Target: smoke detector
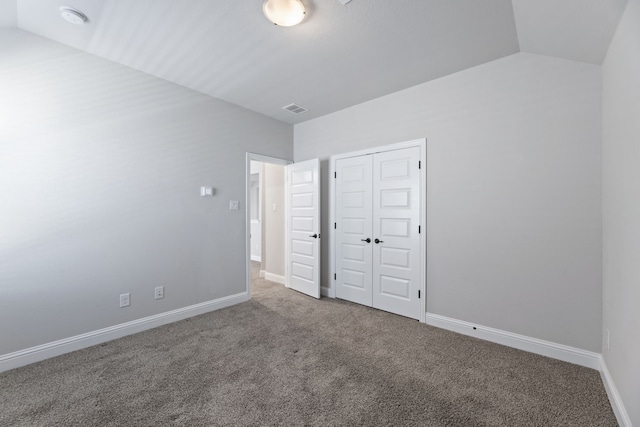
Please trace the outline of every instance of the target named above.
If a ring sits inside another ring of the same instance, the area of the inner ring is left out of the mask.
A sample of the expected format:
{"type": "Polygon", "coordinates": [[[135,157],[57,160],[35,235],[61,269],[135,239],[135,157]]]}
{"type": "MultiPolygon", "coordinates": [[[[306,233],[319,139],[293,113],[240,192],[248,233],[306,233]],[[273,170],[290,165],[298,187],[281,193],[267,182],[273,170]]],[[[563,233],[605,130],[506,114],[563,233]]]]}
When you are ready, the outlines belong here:
{"type": "Polygon", "coordinates": [[[77,25],[81,25],[85,24],[88,20],[87,16],[80,11],[71,7],[67,6],[60,6],[59,10],[62,18],[71,23],[77,25]]]}

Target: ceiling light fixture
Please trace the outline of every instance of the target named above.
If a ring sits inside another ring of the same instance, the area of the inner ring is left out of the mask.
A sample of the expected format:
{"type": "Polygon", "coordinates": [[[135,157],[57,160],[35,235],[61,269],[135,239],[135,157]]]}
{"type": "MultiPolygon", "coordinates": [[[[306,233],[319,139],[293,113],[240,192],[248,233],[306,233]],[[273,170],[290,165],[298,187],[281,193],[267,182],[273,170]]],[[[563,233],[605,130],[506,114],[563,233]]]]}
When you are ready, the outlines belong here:
{"type": "Polygon", "coordinates": [[[305,8],[300,0],[265,0],[263,4],[263,11],[265,15],[270,21],[279,26],[293,26],[299,24],[304,19],[305,13],[305,8]]]}
{"type": "Polygon", "coordinates": [[[62,17],[67,21],[76,25],[81,25],[85,24],[88,20],[87,16],[80,11],[76,9],[72,8],[68,6],[60,6],[59,10],[62,17]]]}

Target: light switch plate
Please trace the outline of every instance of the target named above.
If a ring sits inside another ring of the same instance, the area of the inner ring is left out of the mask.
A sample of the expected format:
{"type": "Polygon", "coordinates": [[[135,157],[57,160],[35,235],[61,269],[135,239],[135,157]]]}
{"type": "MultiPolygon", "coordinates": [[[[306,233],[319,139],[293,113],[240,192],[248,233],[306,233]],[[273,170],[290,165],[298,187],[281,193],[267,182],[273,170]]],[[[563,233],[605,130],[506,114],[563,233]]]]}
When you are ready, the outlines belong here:
{"type": "Polygon", "coordinates": [[[212,197],[214,193],[214,191],[213,187],[209,187],[203,186],[201,188],[201,196],[204,197],[212,197]]]}
{"type": "Polygon", "coordinates": [[[229,210],[238,210],[239,208],[239,202],[236,200],[230,200],[229,205],[229,210]]]}

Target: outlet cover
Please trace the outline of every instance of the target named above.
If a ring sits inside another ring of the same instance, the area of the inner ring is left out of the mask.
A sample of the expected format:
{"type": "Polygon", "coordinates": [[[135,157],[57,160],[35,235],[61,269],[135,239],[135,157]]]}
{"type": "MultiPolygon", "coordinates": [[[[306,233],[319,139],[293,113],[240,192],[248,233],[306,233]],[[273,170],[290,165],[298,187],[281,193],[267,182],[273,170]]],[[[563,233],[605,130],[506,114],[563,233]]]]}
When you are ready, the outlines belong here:
{"type": "Polygon", "coordinates": [[[164,286],[160,286],[155,288],[154,297],[156,300],[164,298],[164,286]]]}
{"type": "Polygon", "coordinates": [[[120,308],[130,306],[130,293],[120,294],[120,308]]]}

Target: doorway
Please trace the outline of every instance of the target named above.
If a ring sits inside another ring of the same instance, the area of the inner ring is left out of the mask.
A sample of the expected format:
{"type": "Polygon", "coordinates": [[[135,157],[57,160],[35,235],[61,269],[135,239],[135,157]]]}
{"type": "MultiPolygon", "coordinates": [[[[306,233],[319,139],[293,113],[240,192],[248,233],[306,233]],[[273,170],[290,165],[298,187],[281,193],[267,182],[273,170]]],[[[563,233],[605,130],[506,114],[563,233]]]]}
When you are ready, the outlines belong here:
{"type": "Polygon", "coordinates": [[[255,282],[262,279],[285,286],[285,261],[284,257],[285,223],[285,166],[291,163],[285,160],[251,153],[247,153],[247,189],[246,193],[247,219],[247,291],[250,297],[255,282]]]}

